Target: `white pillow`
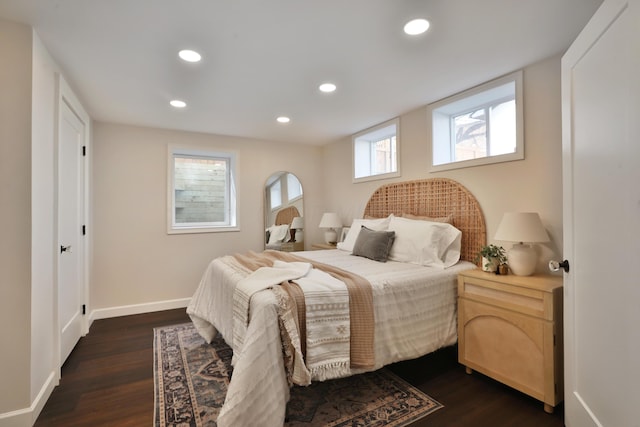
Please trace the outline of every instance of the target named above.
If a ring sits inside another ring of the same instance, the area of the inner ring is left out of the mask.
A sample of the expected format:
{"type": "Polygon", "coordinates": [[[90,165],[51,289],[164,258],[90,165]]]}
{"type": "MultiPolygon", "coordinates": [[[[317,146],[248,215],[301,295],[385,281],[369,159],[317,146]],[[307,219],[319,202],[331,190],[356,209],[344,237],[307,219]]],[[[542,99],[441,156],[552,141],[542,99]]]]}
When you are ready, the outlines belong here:
{"type": "Polygon", "coordinates": [[[287,223],[282,225],[274,225],[269,228],[270,232],[270,236],[269,239],[268,244],[272,244],[282,242],[286,242],[288,237],[289,226],[287,223]]]}
{"type": "Polygon", "coordinates": [[[375,219],[354,219],[344,241],[337,244],[337,248],[345,251],[352,252],[355,243],[363,225],[372,230],[377,231],[386,231],[393,215],[388,216],[390,217],[375,219]]]}
{"type": "Polygon", "coordinates": [[[393,217],[387,230],[396,232],[396,237],[389,255],[389,260],[411,263],[426,266],[445,268],[449,267],[457,263],[460,257],[461,231],[449,224],[445,223],[420,220],[414,220],[398,217],[393,217]]]}

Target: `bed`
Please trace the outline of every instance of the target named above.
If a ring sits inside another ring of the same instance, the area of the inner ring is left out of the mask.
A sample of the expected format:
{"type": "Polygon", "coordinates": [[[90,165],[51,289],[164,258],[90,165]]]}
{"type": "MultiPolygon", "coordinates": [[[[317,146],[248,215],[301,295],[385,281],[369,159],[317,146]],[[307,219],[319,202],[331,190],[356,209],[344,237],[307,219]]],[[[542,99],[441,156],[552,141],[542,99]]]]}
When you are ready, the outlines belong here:
{"type": "Polygon", "coordinates": [[[265,244],[266,249],[281,250],[282,244],[288,242],[290,239],[290,228],[294,218],[300,216],[298,209],[294,206],[288,206],[278,211],[274,220],[274,224],[266,229],[265,244]]]}
{"type": "Polygon", "coordinates": [[[214,259],[205,272],[187,310],[200,334],[209,342],[219,332],[234,351],[233,362],[234,370],[225,402],[217,421],[219,426],[253,425],[278,426],[283,424],[290,386],[345,376],[378,369],[384,365],[421,356],[456,343],[456,285],[458,272],[476,267],[473,260],[487,238],[483,214],[475,197],[459,183],[449,179],[437,178],[388,184],[377,189],[369,199],[361,220],[355,220],[351,227],[376,236],[393,234],[390,256],[397,244],[399,250],[384,263],[370,257],[353,255],[364,238],[358,236],[353,248],[349,248],[348,235],[343,248],[289,254],[273,251],[249,255],[231,255],[214,259]],[[424,262],[407,262],[401,249],[407,246],[405,224],[421,229],[458,230],[458,241],[459,261],[445,266],[440,264],[449,256],[439,255],[435,266],[427,255],[424,262]],[[295,309],[295,293],[289,293],[289,284],[294,288],[308,286],[313,292],[305,290],[306,313],[295,309]],[[354,277],[364,279],[371,287],[356,290],[344,285],[355,281],[354,277]],[[366,306],[367,297],[371,300],[369,310],[355,311],[352,305],[361,303],[366,306]],[[328,276],[324,269],[344,273],[344,276],[328,276]],[[247,297],[247,288],[258,289],[247,297]],[[320,310],[331,306],[331,313],[320,310]],[[341,335],[346,328],[348,337],[341,335]]]}

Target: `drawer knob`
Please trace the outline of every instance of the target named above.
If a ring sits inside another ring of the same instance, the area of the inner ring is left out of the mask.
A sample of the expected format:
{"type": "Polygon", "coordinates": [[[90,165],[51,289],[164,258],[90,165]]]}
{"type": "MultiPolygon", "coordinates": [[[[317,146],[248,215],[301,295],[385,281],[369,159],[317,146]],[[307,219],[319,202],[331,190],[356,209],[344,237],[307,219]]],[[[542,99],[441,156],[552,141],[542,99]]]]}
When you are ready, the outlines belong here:
{"type": "Polygon", "coordinates": [[[565,272],[569,272],[569,261],[567,260],[560,262],[554,260],[550,260],[552,261],[549,261],[549,269],[554,272],[556,272],[560,270],[561,267],[565,272]]]}

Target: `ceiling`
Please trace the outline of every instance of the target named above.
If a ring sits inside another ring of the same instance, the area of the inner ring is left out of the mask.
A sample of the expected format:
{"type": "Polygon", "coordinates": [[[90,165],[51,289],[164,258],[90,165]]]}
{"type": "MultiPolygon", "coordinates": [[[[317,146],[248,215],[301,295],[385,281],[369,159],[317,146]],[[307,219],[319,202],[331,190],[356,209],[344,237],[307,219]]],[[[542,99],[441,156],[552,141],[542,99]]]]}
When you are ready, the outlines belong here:
{"type": "Polygon", "coordinates": [[[323,144],[354,133],[552,55],[564,52],[603,0],[171,0],[0,0],[0,17],[33,26],[94,120],[306,144],[323,144]],[[402,33],[404,23],[415,17],[428,18],[432,27],[424,34],[412,37],[402,33]],[[184,48],[197,49],[204,57],[199,64],[189,64],[178,59],[177,52],[184,48]],[[329,95],[317,89],[326,80],[337,84],[337,90],[329,95]],[[179,110],[169,106],[170,99],[186,100],[187,107],[179,110]],[[292,118],[288,125],[275,122],[280,114],[292,118]]]}

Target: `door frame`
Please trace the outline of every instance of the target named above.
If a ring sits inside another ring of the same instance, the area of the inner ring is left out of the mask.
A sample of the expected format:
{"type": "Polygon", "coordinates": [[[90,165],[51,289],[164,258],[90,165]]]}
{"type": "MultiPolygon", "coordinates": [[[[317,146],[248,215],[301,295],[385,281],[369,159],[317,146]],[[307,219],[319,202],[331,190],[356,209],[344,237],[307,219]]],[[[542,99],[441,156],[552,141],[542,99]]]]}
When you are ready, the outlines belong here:
{"type": "MultiPolygon", "coordinates": [[[[57,371],[58,381],[61,376],[61,326],[59,311],[60,255],[59,226],[59,193],[60,179],[59,175],[60,149],[60,126],[63,104],[66,104],[84,125],[83,145],[86,147],[84,159],[81,169],[83,177],[83,187],[81,197],[82,212],[81,216],[82,224],[86,226],[86,232],[81,241],[81,282],[82,302],[88,311],[89,303],[89,289],[91,228],[89,224],[90,213],[89,194],[90,183],[91,127],[91,118],[62,75],[56,72],[57,92],[55,142],[55,201],[54,212],[56,228],[55,237],[56,246],[54,250],[56,271],[54,285],[53,311],[54,315],[54,365],[57,371]]],[[[89,316],[85,315],[81,320],[81,336],[88,334],[89,325],[87,320],[89,316]]]]}
{"type": "MultiPolygon", "coordinates": [[[[603,3],[567,51],[562,58],[561,71],[562,126],[563,156],[562,166],[563,172],[563,209],[564,257],[574,263],[575,257],[573,219],[575,212],[572,196],[574,187],[573,174],[574,145],[573,110],[573,70],[610,27],[629,7],[630,0],[611,0],[603,3]]],[[[567,426],[601,426],[600,421],[587,402],[577,392],[578,374],[576,342],[574,333],[575,327],[574,321],[576,310],[574,303],[576,298],[575,270],[580,268],[578,259],[570,272],[564,274],[564,358],[565,422],[567,426]]]]}

